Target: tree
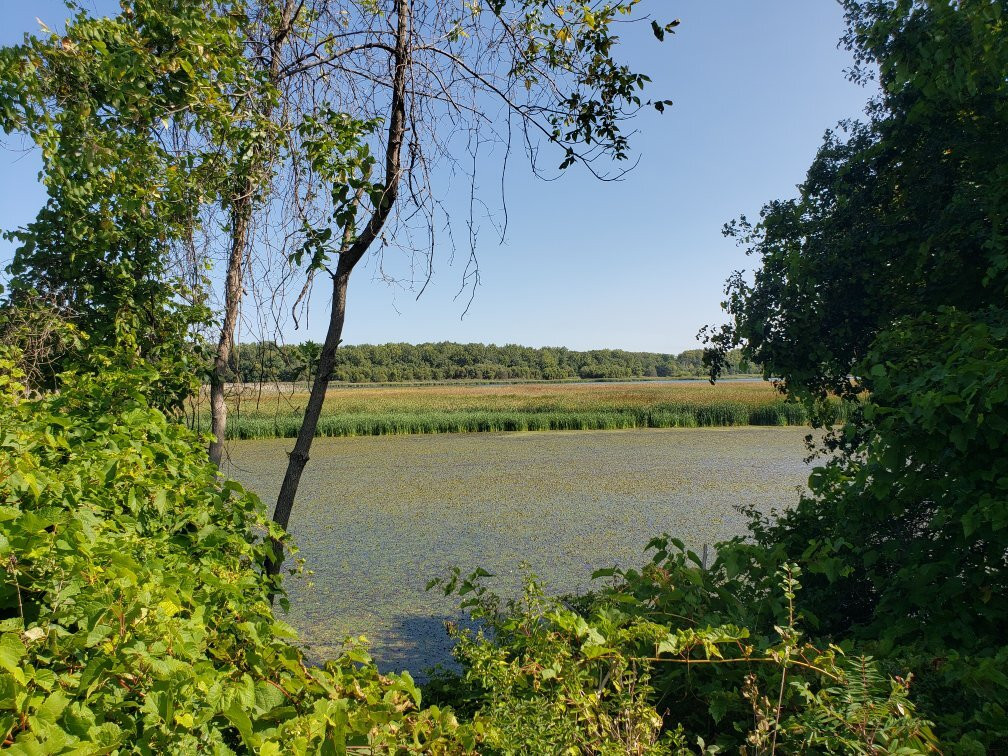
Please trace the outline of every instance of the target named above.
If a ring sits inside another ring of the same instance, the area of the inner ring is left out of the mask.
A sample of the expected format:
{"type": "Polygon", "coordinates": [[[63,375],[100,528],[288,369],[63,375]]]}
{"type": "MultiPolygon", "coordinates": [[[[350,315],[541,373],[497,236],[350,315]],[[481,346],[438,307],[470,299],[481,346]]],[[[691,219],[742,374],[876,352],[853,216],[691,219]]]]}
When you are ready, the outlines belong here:
{"type": "MultiPolygon", "coordinates": [[[[11,266],[11,304],[23,308],[39,295],[52,304],[55,312],[87,333],[93,346],[129,339],[140,359],[188,359],[193,326],[206,320],[202,277],[185,277],[172,263],[194,228],[201,206],[214,202],[224,189],[218,179],[234,149],[228,93],[246,83],[244,60],[235,20],[210,0],[183,5],[155,0],[128,2],[119,17],[94,19],[79,11],[61,36],[43,26],[41,37],[27,36],[23,44],[0,50],[0,123],[6,133],[23,132],[40,148],[48,200],[32,224],[10,235],[20,243],[11,266]],[[183,148],[175,137],[188,134],[190,143],[183,148]]],[[[188,378],[174,388],[175,395],[188,389],[188,378]]],[[[180,375],[192,375],[192,368],[179,370],[180,375]]]]}
{"type": "Polygon", "coordinates": [[[882,92],[870,108],[867,122],[848,122],[827,136],[796,198],[767,204],[756,224],[741,218],[724,229],[761,262],[750,285],[739,272],[728,281],[726,309],[733,323],[712,335],[714,349],[707,354],[717,373],[729,348],[745,343],[748,358],[763,365],[766,375],[780,376],[789,390],[821,396],[830,391],[850,397],[871,386],[870,376],[858,369],[876,335],[902,317],[948,305],[969,310],[1003,295],[1008,261],[1001,235],[1008,189],[1003,173],[1006,160],[1005,81],[1008,53],[1003,40],[1005,2],[967,2],[944,9],[931,2],[846,2],[849,31],[845,41],[863,65],[853,74],[864,81],[877,64],[882,92]]]}
{"type": "MultiPolygon", "coordinates": [[[[477,3],[456,8],[421,0],[395,0],[348,7],[319,1],[305,10],[315,41],[291,71],[311,71],[317,83],[310,91],[316,105],[299,129],[314,174],[331,187],[330,213],[323,223],[306,222],[304,244],[296,259],[307,262],[310,276],[324,272],[331,282],[332,300],[329,323],[302,423],[278,497],[274,520],[286,528],[309,453],[342,334],[350,275],[366,254],[392,240],[409,249],[414,231],[426,238],[429,276],[434,234],[441,206],[431,184],[431,171],[438,159],[451,161],[450,140],[465,133],[475,171],[480,145],[493,140],[510,150],[513,129],[522,137],[537,172],[540,142],[556,145],[561,154],[560,170],[578,164],[602,178],[597,160],[626,160],[630,145],[622,124],[645,105],[639,94],[649,78],[615,59],[619,24],[634,18],[635,0],[566,8],[535,0],[493,0],[486,9],[477,3]]],[[[478,281],[473,235],[465,281],[478,281]]],[[[660,40],[678,24],[650,21],[655,36],[660,40]]],[[[661,112],[668,100],[652,104],[661,112]]],[[[279,570],[282,552],[273,567],[279,570]]]]}
{"type": "MultiPolygon", "coordinates": [[[[560,148],[562,169],[578,163],[602,178],[599,159],[626,160],[630,148],[621,124],[645,105],[638,94],[649,79],[613,59],[619,24],[633,19],[635,1],[563,10],[532,0],[448,9],[439,3],[341,4],[331,0],[236,2],[210,0],[178,12],[162,0],[132,0],[115,19],[90,19],[80,12],[65,44],[83,46],[78,57],[55,38],[9,53],[7,98],[15,104],[7,127],[28,130],[42,142],[53,137],[46,123],[63,123],[73,110],[83,126],[60,134],[62,155],[102,179],[86,186],[92,194],[74,206],[79,189],[64,193],[59,212],[78,214],[77,227],[58,216],[31,231],[36,257],[26,244],[16,263],[24,289],[47,277],[77,293],[76,303],[92,309],[112,296],[114,317],[87,312],[88,324],[119,322],[149,296],[138,288],[140,282],[158,292],[162,306],[144,309],[146,326],[124,325],[148,351],[167,346],[166,328],[174,328],[176,347],[190,334],[164,313],[186,298],[190,324],[208,282],[199,272],[204,263],[223,257],[223,304],[210,379],[213,461],[220,462],[228,412],[224,392],[243,295],[255,246],[277,261],[288,281],[302,265],[308,277],[294,308],[306,297],[316,273],[329,273],[335,303],[305,420],[278,503],[278,521],[285,522],[303,469],[342,330],[348,275],[370,250],[390,242],[416,252],[415,234],[427,239],[427,272],[442,206],[430,178],[439,163],[458,171],[451,147],[465,136],[475,168],[481,146],[495,141],[509,153],[513,136],[520,136],[538,172],[540,140],[560,148]],[[90,259],[105,278],[96,286],[63,265],[84,255],[64,254],[58,228],[108,227],[117,238],[91,239],[90,259]],[[21,86],[44,56],[55,73],[42,79],[47,90],[21,86]],[[140,196],[151,186],[167,187],[143,196],[150,208],[108,199],[126,191],[140,196]],[[85,35],[96,28],[114,36],[110,56],[85,35]],[[189,274],[185,281],[168,281],[172,261],[182,259],[189,274]],[[105,164],[94,166],[88,140],[104,145],[105,164]],[[109,280],[106,262],[127,260],[120,247],[134,257],[109,280]],[[54,95],[60,87],[77,86],[82,95],[64,102],[54,95]],[[115,83],[125,76],[137,84],[121,102],[115,83]],[[96,219],[95,207],[105,201],[114,216],[96,219]],[[46,106],[27,109],[23,88],[46,106]],[[114,164],[117,144],[132,173],[114,164]],[[103,86],[91,89],[85,76],[97,76],[103,86]],[[147,52],[138,61],[132,48],[147,52]],[[498,108],[503,118],[485,115],[498,108]]],[[[475,235],[469,218],[472,244],[465,280],[476,285],[475,235]]],[[[659,40],[676,25],[651,22],[659,40]]],[[[51,160],[45,170],[51,185],[62,174],[51,160]]],[[[274,318],[282,295],[270,302],[274,318]]]]}
{"type": "MultiPolygon", "coordinates": [[[[76,13],[63,37],[49,31],[5,52],[4,130],[25,132],[41,147],[50,202],[32,225],[15,235],[22,243],[11,270],[15,300],[41,295],[58,301],[58,310],[84,327],[96,346],[129,334],[142,353],[187,354],[205,333],[213,314],[205,304],[212,284],[206,272],[222,256],[223,300],[209,372],[213,462],[220,464],[227,419],[224,383],[234,357],[234,341],[253,243],[276,231],[256,220],[298,168],[297,143],[289,144],[298,110],[283,107],[305,78],[286,74],[289,61],[282,57],[301,6],[293,0],[246,3],[241,0],[204,0],[181,7],[164,0],[128,0],[115,18],[91,18],[70,2],[76,13]],[[275,182],[287,146],[287,171],[275,182]]],[[[192,363],[177,373],[193,376],[192,363]]]]}
{"type": "Polygon", "coordinates": [[[318,361],[321,351],[321,345],[316,342],[308,340],[297,347],[299,353],[304,366],[305,373],[303,379],[310,383],[312,379],[312,368],[318,361]]]}
{"type": "Polygon", "coordinates": [[[830,393],[862,402],[862,412],[829,439],[839,454],[813,473],[810,492],[796,509],[757,525],[756,538],[765,560],[800,559],[806,564],[805,601],[820,634],[875,641],[879,654],[899,659],[920,676],[930,712],[963,747],[1003,748],[1008,739],[1003,680],[995,670],[1008,662],[1003,630],[1008,620],[1008,514],[1008,477],[1003,448],[1008,429],[1008,308],[1008,238],[1004,233],[1008,193],[1008,3],[971,0],[960,2],[848,2],[848,44],[858,57],[861,78],[877,64],[881,93],[868,109],[868,119],[827,136],[796,199],[769,203],[755,225],[743,220],[727,226],[761,261],[751,284],[738,273],[727,283],[729,324],[712,335],[707,359],[716,378],[730,348],[741,344],[744,357],[762,364],[766,376],[781,376],[784,389],[820,409],[830,393]]]}
{"type": "Polygon", "coordinates": [[[229,193],[223,198],[228,221],[226,265],[224,271],[224,304],[210,378],[211,443],[209,449],[210,460],[219,466],[223,457],[228,411],[225,394],[225,378],[234,350],[235,332],[239,319],[250,247],[255,234],[254,215],[271,197],[272,173],[280,157],[284,139],[290,134],[288,112],[280,108],[282,91],[282,76],[284,46],[291,37],[300,5],[293,0],[281,0],[280,4],[264,0],[249,15],[241,4],[230,10],[241,19],[246,60],[252,70],[247,87],[234,93],[235,106],[230,126],[241,134],[240,145],[227,178],[229,193]]]}

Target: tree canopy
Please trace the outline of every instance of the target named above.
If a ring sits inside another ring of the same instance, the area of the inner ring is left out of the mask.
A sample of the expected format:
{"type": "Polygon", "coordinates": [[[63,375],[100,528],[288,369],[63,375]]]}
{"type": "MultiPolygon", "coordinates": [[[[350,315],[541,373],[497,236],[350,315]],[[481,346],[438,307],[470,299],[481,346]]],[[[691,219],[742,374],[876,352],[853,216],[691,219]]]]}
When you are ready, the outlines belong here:
{"type": "Polygon", "coordinates": [[[755,224],[742,217],[725,227],[759,262],[753,281],[738,273],[729,280],[726,294],[730,325],[713,336],[715,374],[725,350],[745,343],[748,358],[763,366],[766,376],[780,376],[791,391],[816,395],[829,391],[852,396],[873,384],[862,363],[874,338],[902,318],[947,307],[971,310],[984,303],[1004,301],[1008,279],[1008,249],[1004,237],[1008,158],[1008,46],[1004,45],[1005,3],[981,0],[952,4],[901,2],[845,2],[849,27],[846,43],[860,61],[855,77],[877,76],[881,92],[869,108],[867,121],[846,123],[827,135],[796,198],[768,203],[755,224]]]}
{"type": "Polygon", "coordinates": [[[228,191],[221,181],[253,135],[234,108],[234,92],[256,86],[243,55],[237,20],[209,0],[181,5],[140,1],[125,5],[122,15],[98,19],[78,10],[61,34],[43,27],[40,36],[26,35],[25,43],[0,50],[0,128],[27,135],[40,150],[47,201],[32,223],[9,234],[19,244],[10,268],[12,307],[30,308],[46,302],[61,319],[75,324],[97,347],[130,338],[141,357],[179,359],[191,353],[192,327],[207,320],[205,271],[198,266],[180,267],[179,256],[198,224],[202,206],[226,200],[228,191]]]}
{"type": "MultiPolygon", "coordinates": [[[[558,347],[531,348],[515,345],[440,342],[423,344],[344,345],[336,352],[332,376],[333,381],[360,383],[460,380],[610,380],[654,378],[703,377],[702,349],[687,350],[677,354],[604,349],[581,351],[558,347]]],[[[273,341],[237,345],[234,370],[227,374],[228,379],[248,383],[310,380],[320,345],[313,342],[284,346],[273,341]]],[[[726,374],[753,373],[754,368],[738,359],[734,353],[725,367],[726,374]]]]}
{"type": "Polygon", "coordinates": [[[1008,386],[1006,382],[1008,263],[1008,44],[1008,2],[852,2],[847,1],[848,41],[860,64],[854,75],[866,79],[876,70],[881,91],[863,121],[828,134],[796,198],[766,204],[757,223],[739,220],[727,227],[759,260],[752,282],[739,272],[727,284],[729,324],[708,334],[713,344],[706,357],[716,378],[729,348],[739,347],[769,375],[781,376],[783,389],[813,405],[831,393],[862,400],[862,411],[827,438],[838,454],[813,473],[810,492],[797,508],[755,526],[764,559],[801,559],[808,569],[807,608],[820,634],[866,640],[879,654],[911,667],[921,680],[921,694],[949,737],[965,750],[1003,746],[1008,736],[1001,669],[1008,661],[1003,631],[1008,618],[1008,474],[1003,447],[1008,427],[1008,386]]]}

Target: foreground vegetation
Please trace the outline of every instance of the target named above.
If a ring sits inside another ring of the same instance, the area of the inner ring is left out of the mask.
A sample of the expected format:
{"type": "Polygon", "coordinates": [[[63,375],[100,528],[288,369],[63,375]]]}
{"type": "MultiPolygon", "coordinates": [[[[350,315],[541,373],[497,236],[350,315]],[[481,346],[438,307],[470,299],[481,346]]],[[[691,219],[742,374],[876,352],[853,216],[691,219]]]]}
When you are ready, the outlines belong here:
{"type": "MultiPolygon", "coordinates": [[[[559,430],[615,430],[619,429],[764,425],[804,425],[810,421],[806,407],[787,399],[765,382],[740,382],[712,385],[700,381],[693,383],[665,383],[626,385],[548,385],[391,387],[333,389],[328,393],[317,429],[318,436],[349,436],[424,433],[559,430]]],[[[250,386],[233,398],[228,432],[231,439],[259,439],[296,436],[308,394],[283,388],[250,386]]],[[[207,428],[206,403],[194,402],[190,422],[197,428],[207,428]]],[[[851,406],[837,402],[834,406],[834,419],[844,419],[851,406]]]]}
{"type": "Polygon", "coordinates": [[[532,579],[522,600],[503,603],[480,585],[482,570],[469,579],[448,575],[441,584],[448,594],[459,594],[482,628],[458,634],[457,656],[466,671],[463,676],[439,676],[428,692],[443,705],[426,705],[409,674],[381,675],[363,649],[352,645],[322,667],[308,667],[290,629],[274,616],[270,599],[282,586],[264,569],[278,531],[265,517],[259,500],[234,482],[219,479],[198,438],[146,402],[157,374],[143,367],[122,374],[99,352],[103,373],[63,377],[60,393],[26,401],[11,361],[0,361],[0,518],[4,581],[0,587],[0,735],[13,753],[218,753],[551,752],[559,747],[586,753],[705,753],[710,719],[694,706],[663,716],[656,710],[658,691],[689,690],[679,671],[714,662],[735,665],[727,685],[745,684],[741,693],[710,697],[726,745],[796,749],[819,744],[925,751],[934,741],[927,724],[916,716],[904,682],[886,680],[868,659],[846,658],[835,648],[818,649],[803,642],[793,604],[798,570],[788,565],[773,593],[782,607],[779,629],[764,637],[728,623],[708,624],[672,615],[649,594],[683,578],[689,604],[708,599],[711,585],[690,554],[658,540],[653,562],[642,572],[621,573],[619,582],[573,609],[545,596],[532,579]]]}
{"type": "Polygon", "coordinates": [[[201,440],[148,405],[151,370],[67,378],[60,394],[31,402],[21,400],[17,374],[0,357],[0,555],[4,561],[0,597],[0,736],[13,753],[303,753],[321,750],[324,744],[368,743],[376,749],[415,737],[436,750],[439,743],[471,744],[452,715],[433,709],[418,711],[419,692],[408,675],[380,676],[362,651],[353,650],[323,669],[306,667],[289,628],[273,615],[270,598],[277,586],[262,570],[271,545],[262,537],[274,531],[258,499],[235,483],[218,480],[201,440]]]}

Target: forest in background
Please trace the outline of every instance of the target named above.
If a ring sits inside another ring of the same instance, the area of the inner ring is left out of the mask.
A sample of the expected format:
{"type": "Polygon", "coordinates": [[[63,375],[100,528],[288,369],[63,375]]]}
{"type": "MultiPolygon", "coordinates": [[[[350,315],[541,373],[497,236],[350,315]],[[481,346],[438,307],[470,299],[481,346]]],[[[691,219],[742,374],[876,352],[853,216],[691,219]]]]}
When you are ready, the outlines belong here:
{"type": "MultiPolygon", "coordinates": [[[[414,345],[405,343],[344,345],[334,352],[333,382],[374,383],[427,381],[608,380],[659,378],[699,378],[707,375],[701,349],[686,350],[678,354],[603,349],[579,351],[561,347],[534,348],[511,344],[503,346],[475,343],[438,342],[414,345]]],[[[287,346],[270,341],[237,344],[226,375],[231,382],[253,383],[310,381],[321,351],[321,345],[311,341],[287,346]]],[[[758,370],[736,350],[728,357],[725,375],[752,374],[758,370]]]]}

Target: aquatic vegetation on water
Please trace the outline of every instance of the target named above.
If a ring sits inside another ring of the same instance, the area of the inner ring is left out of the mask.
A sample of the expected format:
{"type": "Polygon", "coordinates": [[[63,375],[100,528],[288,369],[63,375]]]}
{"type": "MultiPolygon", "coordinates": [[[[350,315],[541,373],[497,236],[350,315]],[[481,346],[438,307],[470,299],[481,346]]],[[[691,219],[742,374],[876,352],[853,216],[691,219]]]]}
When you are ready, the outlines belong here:
{"type": "MultiPolygon", "coordinates": [[[[733,508],[740,503],[780,508],[792,505],[807,477],[802,428],[692,429],[345,438],[315,442],[292,520],[292,530],[313,577],[291,581],[292,620],[315,654],[326,655],[347,635],[365,634],[376,643],[376,656],[389,668],[410,667],[415,671],[447,658],[448,643],[441,621],[453,613],[453,604],[424,590],[426,582],[457,565],[465,571],[481,566],[495,574],[502,590],[516,589],[523,563],[559,592],[586,588],[593,568],[637,564],[650,537],[667,530],[697,548],[743,531],[746,522],[733,508]]],[[[228,473],[261,494],[267,505],[276,498],[289,440],[231,443],[228,473]]]]}

